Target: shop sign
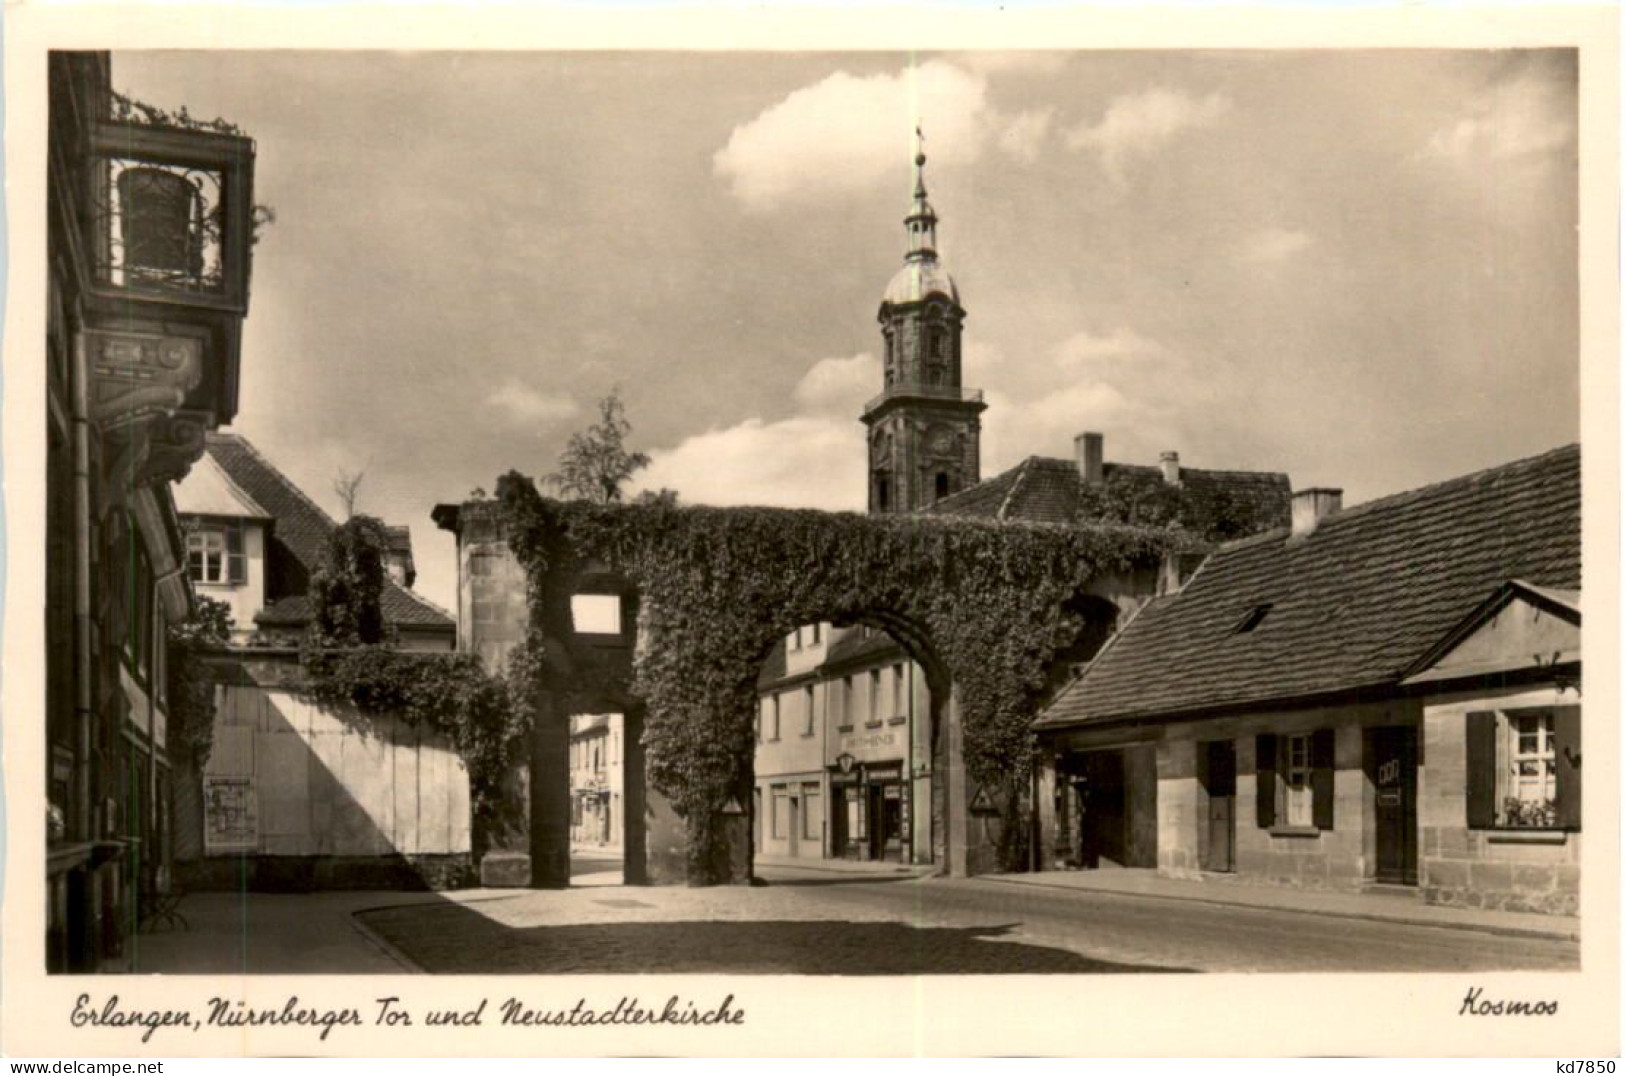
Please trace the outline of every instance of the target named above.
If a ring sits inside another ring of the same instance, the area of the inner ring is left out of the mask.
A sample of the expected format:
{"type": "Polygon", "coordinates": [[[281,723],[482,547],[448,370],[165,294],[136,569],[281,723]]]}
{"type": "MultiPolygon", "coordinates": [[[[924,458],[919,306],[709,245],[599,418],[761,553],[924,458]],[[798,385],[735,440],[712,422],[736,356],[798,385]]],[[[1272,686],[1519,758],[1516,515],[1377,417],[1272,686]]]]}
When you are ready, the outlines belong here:
{"type": "Polygon", "coordinates": [[[897,739],[895,732],[874,732],[846,734],[840,737],[840,745],[843,751],[872,749],[895,746],[897,739]]]}
{"type": "Polygon", "coordinates": [[[205,851],[210,854],[227,851],[256,850],[258,842],[257,809],[254,778],[245,776],[210,776],[204,778],[205,851]]]}

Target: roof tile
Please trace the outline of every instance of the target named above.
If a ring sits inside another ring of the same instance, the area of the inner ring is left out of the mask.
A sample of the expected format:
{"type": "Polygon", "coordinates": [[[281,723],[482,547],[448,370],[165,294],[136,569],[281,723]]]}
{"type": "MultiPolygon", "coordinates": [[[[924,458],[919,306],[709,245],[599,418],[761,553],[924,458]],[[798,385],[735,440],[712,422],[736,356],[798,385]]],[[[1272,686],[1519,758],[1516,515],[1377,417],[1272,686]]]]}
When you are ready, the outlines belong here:
{"type": "Polygon", "coordinates": [[[1580,451],[1575,446],[1350,508],[1323,520],[1310,535],[1293,539],[1285,529],[1227,544],[1214,552],[1181,592],[1151,602],[1058,698],[1038,723],[1042,728],[1115,718],[1158,716],[1387,684],[1498,587],[1512,578],[1562,590],[1580,587],[1580,451]],[[1253,631],[1235,632],[1246,613],[1267,602],[1271,607],[1253,631]]]}

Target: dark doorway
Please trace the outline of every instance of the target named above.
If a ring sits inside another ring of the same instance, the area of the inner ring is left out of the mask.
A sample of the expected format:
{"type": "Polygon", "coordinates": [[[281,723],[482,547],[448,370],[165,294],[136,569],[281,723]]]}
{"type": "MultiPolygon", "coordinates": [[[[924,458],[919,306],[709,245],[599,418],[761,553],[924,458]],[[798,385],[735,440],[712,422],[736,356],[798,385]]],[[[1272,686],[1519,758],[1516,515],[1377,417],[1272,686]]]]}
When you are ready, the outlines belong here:
{"type": "Polygon", "coordinates": [[[1416,811],[1417,735],[1414,726],[1389,726],[1370,729],[1367,742],[1368,775],[1375,789],[1377,846],[1377,881],[1383,883],[1417,885],[1417,824],[1416,811]]]}
{"type": "Polygon", "coordinates": [[[869,786],[869,816],[872,821],[870,829],[870,858],[874,860],[901,861],[903,857],[903,790],[900,781],[873,782],[869,786]]]}
{"type": "Polygon", "coordinates": [[[1201,850],[1201,870],[1228,872],[1234,871],[1236,754],[1234,740],[1208,742],[1203,745],[1199,759],[1201,779],[1206,796],[1205,832],[1201,850]]]}
{"type": "Polygon", "coordinates": [[[1091,752],[1079,756],[1079,768],[1074,780],[1079,826],[1079,863],[1086,868],[1095,868],[1104,864],[1120,866],[1126,864],[1126,805],[1123,752],[1112,750],[1091,752]]]}

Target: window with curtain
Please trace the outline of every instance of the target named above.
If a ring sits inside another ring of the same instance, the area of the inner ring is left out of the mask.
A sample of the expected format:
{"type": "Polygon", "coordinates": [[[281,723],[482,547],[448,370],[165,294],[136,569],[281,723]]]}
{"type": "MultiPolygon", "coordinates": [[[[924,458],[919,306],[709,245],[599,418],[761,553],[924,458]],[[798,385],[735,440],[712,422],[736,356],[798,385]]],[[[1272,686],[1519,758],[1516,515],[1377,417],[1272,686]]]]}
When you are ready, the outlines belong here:
{"type": "Polygon", "coordinates": [[[1540,829],[1578,829],[1580,800],[1580,739],[1578,706],[1548,706],[1467,714],[1468,821],[1471,828],[1540,829]]]}

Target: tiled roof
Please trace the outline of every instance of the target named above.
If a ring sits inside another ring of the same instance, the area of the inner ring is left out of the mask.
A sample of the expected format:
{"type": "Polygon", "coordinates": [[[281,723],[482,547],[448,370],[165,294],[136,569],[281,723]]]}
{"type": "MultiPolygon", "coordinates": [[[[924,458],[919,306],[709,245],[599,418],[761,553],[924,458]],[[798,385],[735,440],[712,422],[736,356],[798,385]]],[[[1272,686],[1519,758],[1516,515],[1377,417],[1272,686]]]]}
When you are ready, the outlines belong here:
{"type": "MultiPolygon", "coordinates": [[[[298,563],[307,577],[320,562],[327,536],[337,524],[247,440],[237,434],[209,433],[206,442],[206,452],[228,477],[273,518],[268,557],[277,555],[277,548],[298,563]]],[[[387,580],[381,603],[386,621],[401,625],[454,629],[455,623],[450,615],[422,597],[387,580]]],[[[267,594],[267,606],[257,618],[261,623],[286,625],[306,623],[311,615],[308,598],[301,594],[277,596],[267,594]]]]}
{"type": "Polygon", "coordinates": [[[786,674],[785,640],[781,637],[775,644],[771,652],[764,661],[758,677],[758,686],[765,688],[785,678],[786,674]]]}
{"type": "Polygon", "coordinates": [[[1580,450],[1570,445],[1540,456],[1360,505],[1325,518],[1311,534],[1293,539],[1285,529],[1231,543],[1215,551],[1181,591],[1148,604],[1061,694],[1038,722],[1041,728],[1120,718],[1163,716],[1387,685],[1498,587],[1512,578],[1563,591],[1580,587],[1580,450]],[[1265,605],[1270,606],[1250,632],[1236,629],[1265,605]]]}
{"type": "Polygon", "coordinates": [[[873,629],[866,631],[861,628],[855,628],[845,631],[832,643],[824,663],[825,668],[860,665],[866,663],[883,664],[891,660],[904,660],[902,647],[886,632],[873,629]]]}
{"type": "MultiPolygon", "coordinates": [[[[1091,510],[1084,483],[1074,461],[1034,456],[1001,474],[939,502],[927,511],[959,515],[1053,523],[1089,522],[1091,510]]],[[[1196,517],[1197,529],[1214,538],[1228,535],[1210,533],[1224,527],[1227,519],[1238,516],[1251,519],[1247,532],[1287,525],[1292,507],[1289,476],[1278,473],[1181,468],[1180,490],[1196,517]]],[[[1125,500],[1162,489],[1164,481],[1159,467],[1111,463],[1103,465],[1103,482],[1125,500]]]]}

